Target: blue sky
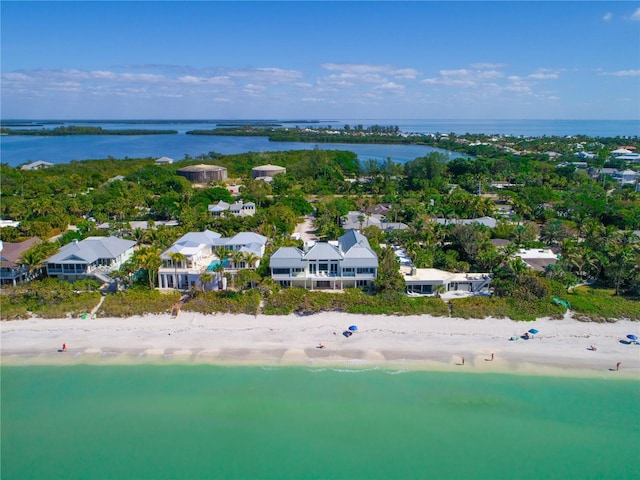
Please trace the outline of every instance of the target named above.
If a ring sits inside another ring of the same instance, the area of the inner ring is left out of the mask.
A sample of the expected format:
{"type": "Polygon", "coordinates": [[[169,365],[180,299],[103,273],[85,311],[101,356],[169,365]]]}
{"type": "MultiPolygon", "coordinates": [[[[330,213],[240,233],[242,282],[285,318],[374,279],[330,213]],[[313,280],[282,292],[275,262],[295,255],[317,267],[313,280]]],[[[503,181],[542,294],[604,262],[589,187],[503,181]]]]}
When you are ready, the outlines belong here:
{"type": "Polygon", "coordinates": [[[608,2],[483,2],[375,2],[357,1],[335,2],[123,2],[34,2],[1,0],[1,118],[102,118],[117,119],[138,118],[455,119],[640,119],[640,1],[608,2]]]}

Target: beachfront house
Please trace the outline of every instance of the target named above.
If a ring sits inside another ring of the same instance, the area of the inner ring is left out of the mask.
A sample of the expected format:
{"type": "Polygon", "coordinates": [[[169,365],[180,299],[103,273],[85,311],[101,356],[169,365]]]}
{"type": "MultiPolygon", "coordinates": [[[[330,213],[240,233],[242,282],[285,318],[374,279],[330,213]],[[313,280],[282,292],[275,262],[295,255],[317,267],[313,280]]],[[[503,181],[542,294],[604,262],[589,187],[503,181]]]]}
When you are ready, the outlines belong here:
{"type": "Polygon", "coordinates": [[[13,286],[37,278],[41,272],[41,268],[24,264],[21,260],[22,255],[33,246],[41,242],[40,238],[34,237],[21,242],[2,242],[0,239],[0,284],[13,286]]]}
{"type": "Polygon", "coordinates": [[[494,274],[488,273],[455,273],[433,268],[418,268],[402,265],[400,269],[405,281],[406,290],[409,295],[425,295],[451,293],[459,295],[486,294],[490,294],[490,285],[494,274]]]}
{"type": "Polygon", "coordinates": [[[521,258],[524,263],[533,270],[539,272],[544,272],[548,266],[557,263],[558,259],[558,254],[549,248],[521,249],[513,255],[517,257],[521,258]]]}
{"type": "Polygon", "coordinates": [[[46,260],[46,269],[48,276],[71,282],[79,279],[94,278],[104,283],[114,283],[108,274],[120,268],[120,266],[132,257],[134,252],[135,241],[121,239],[116,237],[109,237],[89,237],[81,241],[75,240],[61,248],[57,253],[46,260]]]}
{"type": "Polygon", "coordinates": [[[273,253],[270,260],[270,270],[272,278],[283,287],[295,286],[313,290],[318,289],[329,289],[333,290],[351,287],[366,287],[372,285],[377,276],[378,260],[376,253],[372,250],[366,237],[354,230],[350,230],[342,236],[335,242],[319,242],[304,250],[294,247],[282,247],[273,253]]]}
{"type": "Polygon", "coordinates": [[[158,287],[164,289],[168,288],[183,289],[202,287],[201,276],[205,273],[212,274],[211,282],[207,282],[205,288],[218,289],[223,288],[224,278],[218,272],[220,265],[224,271],[235,273],[238,269],[251,268],[257,268],[264,253],[267,237],[251,232],[241,232],[230,238],[224,238],[218,233],[207,230],[200,232],[190,232],[184,235],[160,255],[162,263],[158,273],[158,287]]]}

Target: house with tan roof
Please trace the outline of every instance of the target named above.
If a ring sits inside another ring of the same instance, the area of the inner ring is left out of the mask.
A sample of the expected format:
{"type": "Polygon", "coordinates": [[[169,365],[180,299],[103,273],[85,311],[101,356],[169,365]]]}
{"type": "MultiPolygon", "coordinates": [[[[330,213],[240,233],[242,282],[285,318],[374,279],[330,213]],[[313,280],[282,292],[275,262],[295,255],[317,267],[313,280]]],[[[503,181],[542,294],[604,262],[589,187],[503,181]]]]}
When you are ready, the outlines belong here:
{"type": "Polygon", "coordinates": [[[21,242],[2,242],[0,239],[0,284],[13,286],[36,278],[41,274],[41,269],[31,270],[29,266],[23,263],[21,260],[22,255],[33,246],[41,242],[40,238],[34,237],[21,242]]]}

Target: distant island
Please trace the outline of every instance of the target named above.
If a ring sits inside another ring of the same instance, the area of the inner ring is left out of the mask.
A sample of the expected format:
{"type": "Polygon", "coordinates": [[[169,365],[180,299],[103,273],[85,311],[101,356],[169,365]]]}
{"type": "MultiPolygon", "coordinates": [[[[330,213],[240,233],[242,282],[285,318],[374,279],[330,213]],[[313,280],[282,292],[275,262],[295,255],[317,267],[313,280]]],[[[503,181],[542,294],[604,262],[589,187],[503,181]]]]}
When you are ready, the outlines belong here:
{"type": "Polygon", "coordinates": [[[61,136],[84,135],[151,135],[178,134],[177,130],[136,129],[112,129],[106,130],[100,127],[88,126],[62,126],[52,129],[22,129],[0,128],[0,134],[6,135],[27,136],[61,136]]]}
{"type": "Polygon", "coordinates": [[[360,125],[346,125],[342,128],[328,127],[310,127],[280,128],[272,125],[268,127],[252,124],[250,125],[236,125],[223,128],[192,130],[184,132],[188,135],[235,136],[258,136],[265,137],[274,142],[370,144],[424,145],[468,155],[489,158],[497,158],[506,154],[513,155],[532,155],[539,160],[544,160],[550,156],[571,155],[579,157],[573,160],[578,160],[593,156],[600,158],[600,163],[604,164],[609,151],[616,149],[616,145],[627,144],[638,147],[638,137],[592,137],[584,135],[560,136],[521,136],[481,134],[427,133],[404,132],[397,126],[391,125],[387,126],[375,125],[367,127],[360,125]],[[582,152],[576,155],[576,145],[580,145],[594,152],[587,155],[582,152]]]}

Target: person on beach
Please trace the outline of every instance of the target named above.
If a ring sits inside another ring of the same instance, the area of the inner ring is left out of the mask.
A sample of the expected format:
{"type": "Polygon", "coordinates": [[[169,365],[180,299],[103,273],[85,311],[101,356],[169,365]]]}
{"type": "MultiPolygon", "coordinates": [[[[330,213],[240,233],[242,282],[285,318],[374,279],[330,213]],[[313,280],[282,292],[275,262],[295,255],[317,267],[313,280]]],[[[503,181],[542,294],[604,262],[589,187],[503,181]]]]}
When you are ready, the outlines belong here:
{"type": "Polygon", "coordinates": [[[616,371],[619,371],[621,364],[621,362],[618,362],[616,365],[616,371]]]}
{"type": "Polygon", "coordinates": [[[320,342],[318,346],[316,347],[320,349],[326,348],[325,347],[325,345],[324,344],[320,342]]]}
{"type": "Polygon", "coordinates": [[[494,359],[494,353],[491,353],[491,361],[495,360],[494,359]]]}
{"type": "Polygon", "coordinates": [[[463,357],[461,357],[461,365],[464,365],[465,363],[465,358],[463,357]]]}
{"type": "Polygon", "coordinates": [[[596,351],[598,349],[594,346],[592,344],[588,349],[592,351],[596,351]]]}
{"type": "Polygon", "coordinates": [[[62,347],[62,351],[65,352],[66,350],[66,343],[63,343],[62,347]]]}

